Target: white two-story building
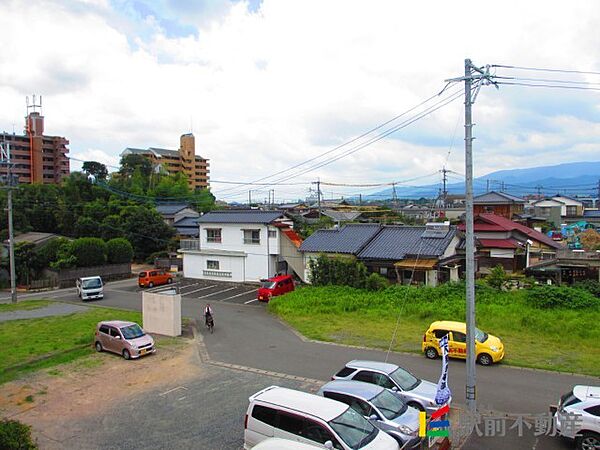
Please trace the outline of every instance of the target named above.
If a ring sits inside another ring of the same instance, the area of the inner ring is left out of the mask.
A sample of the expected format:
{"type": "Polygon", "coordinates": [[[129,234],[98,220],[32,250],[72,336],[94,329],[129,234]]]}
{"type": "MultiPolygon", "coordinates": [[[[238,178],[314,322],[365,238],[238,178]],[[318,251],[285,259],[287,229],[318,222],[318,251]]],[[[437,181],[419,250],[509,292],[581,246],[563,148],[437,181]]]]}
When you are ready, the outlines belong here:
{"type": "Polygon", "coordinates": [[[255,282],[282,273],[297,273],[300,278],[304,276],[302,257],[298,250],[301,240],[292,229],[291,222],[282,211],[238,210],[225,210],[206,213],[197,219],[199,226],[199,239],[182,240],[179,252],[183,254],[183,271],[186,278],[206,279],[239,282],[255,282]]]}

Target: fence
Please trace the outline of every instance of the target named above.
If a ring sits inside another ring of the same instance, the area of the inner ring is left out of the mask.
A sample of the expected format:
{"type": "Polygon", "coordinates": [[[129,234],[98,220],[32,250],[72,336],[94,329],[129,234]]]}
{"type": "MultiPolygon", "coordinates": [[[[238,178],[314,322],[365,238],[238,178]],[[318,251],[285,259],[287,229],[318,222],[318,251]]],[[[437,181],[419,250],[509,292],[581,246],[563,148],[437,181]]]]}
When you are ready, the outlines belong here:
{"type": "Polygon", "coordinates": [[[46,278],[38,280],[32,280],[27,287],[29,288],[27,289],[44,289],[51,288],[56,286],[59,280],[55,277],[48,277],[50,278],[46,278]]]}
{"type": "Polygon", "coordinates": [[[100,266],[87,267],[61,270],[57,272],[53,271],[47,271],[53,273],[57,280],[58,288],[72,287],[75,286],[75,282],[78,278],[92,276],[100,276],[104,281],[108,281],[128,278],[131,277],[131,263],[125,263],[123,264],[112,264],[100,266]]]}
{"type": "Polygon", "coordinates": [[[183,258],[156,258],[154,262],[155,268],[159,269],[170,270],[172,266],[176,266],[178,271],[183,271],[183,258]]]}
{"type": "Polygon", "coordinates": [[[198,239],[183,239],[181,240],[180,241],[180,250],[189,251],[200,250],[200,240],[198,239]]]}

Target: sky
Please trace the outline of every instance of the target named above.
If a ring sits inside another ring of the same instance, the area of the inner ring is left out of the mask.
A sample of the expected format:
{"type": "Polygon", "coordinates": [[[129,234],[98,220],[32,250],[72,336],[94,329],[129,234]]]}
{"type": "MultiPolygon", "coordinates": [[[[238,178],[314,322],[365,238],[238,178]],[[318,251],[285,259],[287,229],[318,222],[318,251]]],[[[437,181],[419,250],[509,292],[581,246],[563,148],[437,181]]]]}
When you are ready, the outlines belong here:
{"type": "MultiPolygon", "coordinates": [[[[255,198],[266,197],[270,188],[279,202],[305,197],[312,181],[353,184],[400,181],[409,184],[438,183],[442,166],[464,174],[463,106],[461,97],[390,135],[329,164],[307,171],[323,158],[270,179],[286,178],[291,185],[233,187],[217,181],[246,182],[264,178],[326,153],[332,158],[364,140],[333,150],[442,91],[446,80],[464,75],[464,58],[471,58],[477,66],[502,65],[600,72],[600,34],[595,26],[600,22],[600,3],[596,0],[569,2],[551,0],[511,1],[473,5],[439,1],[351,0],[121,0],[26,1],[0,0],[0,130],[22,133],[27,96],[42,95],[46,134],[69,138],[70,157],[118,166],[120,153],[127,147],[178,148],[180,135],[192,131],[196,138],[196,153],[210,160],[213,193],[225,200],[245,200],[251,188],[255,198]]],[[[600,161],[600,91],[556,89],[503,85],[481,87],[474,106],[474,169],[476,177],[497,170],[556,164],[569,161],[600,161]]],[[[580,86],[600,88],[600,76],[492,68],[494,75],[578,81],[580,86]]],[[[357,192],[357,188],[331,186],[324,189],[326,197],[357,192]]],[[[421,108],[430,106],[463,87],[455,84],[421,108]]],[[[81,163],[72,159],[71,169],[78,170],[81,163]]],[[[393,126],[412,116],[406,115],[386,127],[393,126]]]]}

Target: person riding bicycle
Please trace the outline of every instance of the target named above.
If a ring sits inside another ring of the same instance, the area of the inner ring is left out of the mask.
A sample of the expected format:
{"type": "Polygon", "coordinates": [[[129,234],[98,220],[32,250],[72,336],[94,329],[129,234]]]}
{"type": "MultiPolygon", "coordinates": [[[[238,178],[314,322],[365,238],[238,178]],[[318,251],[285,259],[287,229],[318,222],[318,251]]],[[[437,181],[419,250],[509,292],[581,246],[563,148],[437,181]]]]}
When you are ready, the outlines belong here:
{"type": "Polygon", "coordinates": [[[213,311],[211,305],[208,303],[205,307],[204,309],[205,323],[208,327],[209,322],[209,318],[212,319],[213,315],[213,311]]]}

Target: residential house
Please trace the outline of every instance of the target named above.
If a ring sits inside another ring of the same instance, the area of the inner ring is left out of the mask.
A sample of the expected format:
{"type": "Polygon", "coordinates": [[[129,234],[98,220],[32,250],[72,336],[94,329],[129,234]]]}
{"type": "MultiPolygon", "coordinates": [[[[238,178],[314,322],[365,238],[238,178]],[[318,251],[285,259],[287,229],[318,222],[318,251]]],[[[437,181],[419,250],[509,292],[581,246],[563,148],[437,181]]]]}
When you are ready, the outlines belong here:
{"type": "MultiPolygon", "coordinates": [[[[544,234],[535,230],[496,214],[484,213],[474,217],[474,228],[477,250],[477,272],[481,275],[488,274],[495,266],[500,265],[508,272],[516,272],[521,271],[527,267],[540,261],[554,257],[557,249],[563,247],[544,234]]],[[[461,231],[465,231],[465,225],[458,226],[461,231]]]]}
{"type": "Polygon", "coordinates": [[[181,239],[184,238],[199,238],[199,232],[198,217],[189,216],[191,217],[183,217],[177,221],[173,222],[172,226],[176,229],[176,236],[181,239]]]}
{"type": "Polygon", "coordinates": [[[536,211],[536,215],[540,215],[548,218],[556,227],[560,226],[563,222],[576,219],[578,220],[584,215],[584,206],[581,201],[565,196],[556,196],[548,199],[543,199],[533,203],[534,209],[536,211]],[[560,218],[558,218],[558,211],[560,214],[560,218]]]}
{"type": "Polygon", "coordinates": [[[305,240],[300,249],[304,256],[307,273],[309,260],[321,254],[355,258],[363,262],[371,272],[378,273],[393,282],[404,283],[423,284],[435,286],[441,281],[458,280],[458,269],[455,250],[459,240],[455,227],[445,223],[435,223],[424,226],[409,226],[366,224],[349,224],[338,229],[318,230],[305,240]]]}
{"type": "Polygon", "coordinates": [[[197,218],[201,215],[197,211],[193,210],[188,204],[184,203],[166,203],[162,204],[158,204],[156,207],[158,213],[162,216],[164,221],[169,225],[173,226],[175,222],[179,222],[181,220],[185,218],[197,218]]]}
{"type": "Polygon", "coordinates": [[[538,281],[547,284],[572,284],[577,281],[588,280],[600,281],[600,252],[596,251],[571,250],[563,248],[558,250],[555,256],[551,259],[544,260],[530,266],[526,270],[527,274],[534,277],[538,281]]]}
{"type": "Polygon", "coordinates": [[[473,201],[474,207],[474,214],[492,213],[510,220],[515,216],[523,213],[526,201],[524,199],[502,192],[491,191],[484,194],[474,197],[473,201]]]}
{"type": "Polygon", "coordinates": [[[183,254],[183,266],[184,276],[188,278],[242,282],[256,282],[279,273],[295,274],[303,280],[304,272],[301,253],[297,250],[302,241],[293,230],[291,221],[280,211],[244,210],[220,210],[206,213],[197,219],[199,227],[199,239],[182,240],[179,252],[183,254]]]}
{"type": "MultiPolygon", "coordinates": [[[[64,238],[66,237],[56,234],[52,233],[40,232],[27,232],[25,233],[20,233],[14,236],[14,243],[17,244],[24,243],[28,243],[33,244],[36,249],[40,248],[44,246],[48,243],[55,239],[60,238],[64,238]]],[[[1,250],[1,254],[2,258],[8,258],[9,254],[9,241],[8,239],[4,241],[3,246],[1,250]]]]}

